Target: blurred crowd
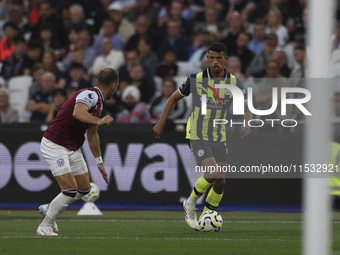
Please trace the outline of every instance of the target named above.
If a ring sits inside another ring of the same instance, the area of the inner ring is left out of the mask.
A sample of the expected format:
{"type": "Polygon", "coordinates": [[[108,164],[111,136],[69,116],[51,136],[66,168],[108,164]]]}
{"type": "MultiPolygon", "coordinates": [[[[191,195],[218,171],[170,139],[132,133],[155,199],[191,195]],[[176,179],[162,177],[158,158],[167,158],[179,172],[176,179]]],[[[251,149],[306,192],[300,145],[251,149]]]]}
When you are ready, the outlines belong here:
{"type": "MultiPolygon", "coordinates": [[[[253,87],[257,109],[270,109],[272,99],[271,88],[286,86],[303,86],[301,79],[305,78],[307,65],[306,36],[308,13],[306,0],[48,0],[1,0],[0,5],[0,67],[0,123],[21,122],[50,122],[68,97],[78,90],[94,86],[96,76],[103,67],[113,67],[119,72],[120,86],[114,97],[106,101],[102,115],[111,114],[117,122],[146,123],[156,120],[160,117],[167,99],[185,80],[188,74],[197,73],[207,67],[207,47],[212,43],[218,41],[224,43],[228,49],[229,60],[226,68],[243,82],[244,88],[253,87]],[[18,95],[17,89],[27,91],[18,95]],[[20,87],[25,82],[30,85],[20,87]],[[31,113],[25,115],[22,111],[31,113]]],[[[172,121],[188,117],[189,108],[188,100],[181,100],[169,117],[172,121]]],[[[335,61],[337,56],[340,63],[340,24],[330,40],[335,61]]],[[[281,116],[279,107],[274,118],[289,118],[300,119],[299,113],[295,108],[288,112],[288,116],[281,116]]],[[[340,119],[340,113],[338,109],[333,114],[335,119],[340,119]]],[[[334,100],[339,97],[336,93],[334,100]]]]}

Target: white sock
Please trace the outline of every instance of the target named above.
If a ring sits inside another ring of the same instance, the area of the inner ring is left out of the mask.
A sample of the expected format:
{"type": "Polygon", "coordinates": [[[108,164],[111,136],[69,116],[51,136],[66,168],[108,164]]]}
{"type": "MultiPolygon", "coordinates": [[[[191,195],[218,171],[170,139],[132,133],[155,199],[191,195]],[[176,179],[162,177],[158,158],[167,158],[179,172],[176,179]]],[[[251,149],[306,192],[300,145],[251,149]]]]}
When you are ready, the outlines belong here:
{"type": "Polygon", "coordinates": [[[72,201],[69,203],[71,204],[81,199],[81,197],[85,196],[86,195],[78,192],[77,193],[73,199],[72,197],[72,201]]]}
{"type": "Polygon", "coordinates": [[[49,206],[49,208],[46,216],[41,224],[41,226],[52,226],[53,221],[56,220],[57,216],[67,207],[74,198],[69,196],[64,195],[63,193],[59,193],[52,201],[49,206]]]}
{"type": "Polygon", "coordinates": [[[186,205],[191,207],[195,207],[196,205],[196,201],[195,201],[190,197],[189,197],[186,202],[186,205]]]}

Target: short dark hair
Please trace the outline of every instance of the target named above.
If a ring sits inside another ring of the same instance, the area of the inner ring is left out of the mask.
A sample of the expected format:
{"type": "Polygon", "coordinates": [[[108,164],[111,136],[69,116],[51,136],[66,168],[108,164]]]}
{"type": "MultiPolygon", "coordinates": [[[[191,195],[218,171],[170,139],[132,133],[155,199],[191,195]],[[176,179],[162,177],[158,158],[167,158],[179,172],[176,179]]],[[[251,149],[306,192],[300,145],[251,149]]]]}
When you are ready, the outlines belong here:
{"type": "Polygon", "coordinates": [[[23,36],[19,35],[18,35],[14,37],[12,41],[14,45],[15,44],[19,43],[22,42],[20,43],[25,43],[25,40],[23,36]]]}
{"type": "Polygon", "coordinates": [[[173,86],[175,90],[177,88],[177,84],[175,80],[170,76],[168,76],[164,78],[163,81],[163,85],[164,87],[164,83],[166,82],[170,82],[174,85],[173,86]]]}
{"type": "Polygon", "coordinates": [[[138,42],[139,44],[139,42],[144,40],[147,45],[152,46],[153,46],[153,43],[150,37],[146,35],[142,35],[144,36],[139,37],[138,42]]]}
{"type": "Polygon", "coordinates": [[[170,46],[168,47],[164,50],[163,56],[164,55],[170,53],[171,53],[177,56],[176,52],[174,47],[170,46]]]}
{"type": "Polygon", "coordinates": [[[84,65],[81,63],[75,62],[71,62],[70,69],[70,70],[75,69],[80,69],[84,70],[84,65]]]}
{"type": "Polygon", "coordinates": [[[19,31],[19,30],[16,24],[12,22],[6,22],[3,26],[3,30],[4,30],[8,27],[10,27],[15,30],[18,31],[19,31]]]}
{"type": "Polygon", "coordinates": [[[65,97],[66,98],[67,98],[67,94],[65,90],[66,89],[59,88],[55,88],[57,89],[54,89],[52,93],[52,97],[54,97],[58,94],[59,94],[65,97]]]}
{"type": "Polygon", "coordinates": [[[211,44],[208,49],[208,53],[210,53],[210,51],[219,52],[224,52],[225,56],[227,56],[227,46],[225,44],[217,42],[216,42],[212,44],[211,44]]]}
{"type": "Polygon", "coordinates": [[[31,39],[33,40],[29,40],[28,45],[28,49],[30,50],[41,49],[39,50],[43,51],[43,47],[40,42],[40,41],[36,39],[31,39]]]}
{"type": "Polygon", "coordinates": [[[298,45],[294,48],[294,52],[296,50],[300,50],[306,52],[306,51],[305,47],[301,44],[298,45]]]}
{"type": "Polygon", "coordinates": [[[118,83],[118,73],[115,69],[109,68],[103,68],[99,73],[97,77],[97,81],[98,85],[105,86],[103,87],[108,87],[113,83],[118,83]]]}

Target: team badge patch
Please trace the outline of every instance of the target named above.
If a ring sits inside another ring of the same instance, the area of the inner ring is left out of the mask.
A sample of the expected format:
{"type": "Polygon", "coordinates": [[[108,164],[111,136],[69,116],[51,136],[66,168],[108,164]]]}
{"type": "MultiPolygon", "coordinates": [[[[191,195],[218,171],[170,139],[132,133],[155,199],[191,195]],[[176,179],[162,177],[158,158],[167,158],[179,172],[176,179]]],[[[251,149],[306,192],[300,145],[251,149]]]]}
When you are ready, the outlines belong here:
{"type": "Polygon", "coordinates": [[[199,152],[197,153],[199,157],[202,157],[204,155],[204,151],[205,150],[201,149],[197,151],[199,152]]]}
{"type": "Polygon", "coordinates": [[[64,163],[64,159],[60,158],[62,159],[58,159],[57,162],[58,166],[60,166],[60,167],[64,166],[65,162],[64,163]]]}
{"type": "Polygon", "coordinates": [[[89,93],[88,96],[89,99],[93,99],[94,97],[93,93],[89,93]]]}

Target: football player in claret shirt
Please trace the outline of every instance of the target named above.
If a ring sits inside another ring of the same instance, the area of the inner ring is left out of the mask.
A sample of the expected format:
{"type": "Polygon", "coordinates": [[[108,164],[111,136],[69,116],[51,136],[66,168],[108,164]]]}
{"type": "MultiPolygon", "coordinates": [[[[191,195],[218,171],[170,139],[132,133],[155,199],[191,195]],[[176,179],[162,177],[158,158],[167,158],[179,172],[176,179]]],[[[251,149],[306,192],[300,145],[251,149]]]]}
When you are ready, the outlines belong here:
{"type": "Polygon", "coordinates": [[[83,144],[85,139],[84,135],[87,134],[88,143],[92,153],[96,160],[98,169],[106,183],[109,184],[107,174],[102,160],[98,132],[97,133],[98,126],[105,125],[109,125],[113,122],[113,118],[109,115],[99,118],[101,112],[103,108],[103,103],[105,99],[110,99],[116,90],[118,85],[118,72],[110,68],[105,68],[100,71],[94,88],[88,88],[78,91],[69,98],[63,105],[49,127],[44,134],[40,147],[42,154],[49,165],[52,173],[61,188],[61,192],[54,198],[50,204],[44,204],[39,207],[39,212],[45,216],[44,219],[37,229],[37,235],[57,236],[58,228],[55,221],[58,215],[70,204],[78,200],[83,196],[90,192],[90,179],[86,163],[81,152],[80,148],[83,144]]]}
{"type": "MultiPolygon", "coordinates": [[[[225,65],[228,59],[226,45],[219,43],[213,43],[208,49],[207,59],[209,63],[209,68],[195,75],[190,75],[180,88],[171,95],[166,104],[159,122],[153,127],[155,138],[159,139],[165,125],[166,120],[176,105],[176,102],[192,93],[192,112],[187,123],[187,139],[190,139],[190,143],[191,151],[195,156],[197,163],[201,164],[202,168],[209,169],[210,166],[219,166],[224,170],[228,165],[228,160],[226,140],[226,125],[214,125],[214,119],[226,119],[229,106],[232,104],[233,96],[231,92],[223,88],[217,88],[215,84],[228,84],[236,86],[244,93],[244,97],[246,102],[246,93],[240,81],[233,75],[227,72],[225,65]],[[204,94],[208,100],[206,102],[206,114],[202,114],[201,96],[204,94]]],[[[198,179],[189,198],[184,201],[183,205],[185,213],[185,220],[190,227],[195,229],[198,228],[196,209],[196,202],[207,190],[212,184],[212,187],[207,196],[204,211],[211,210],[216,210],[222,198],[225,184],[225,173],[211,173],[207,171],[198,179]]],[[[252,113],[248,110],[248,105],[244,103],[244,124],[241,128],[241,138],[250,134],[250,129],[248,122],[252,117],[252,113]]]]}

